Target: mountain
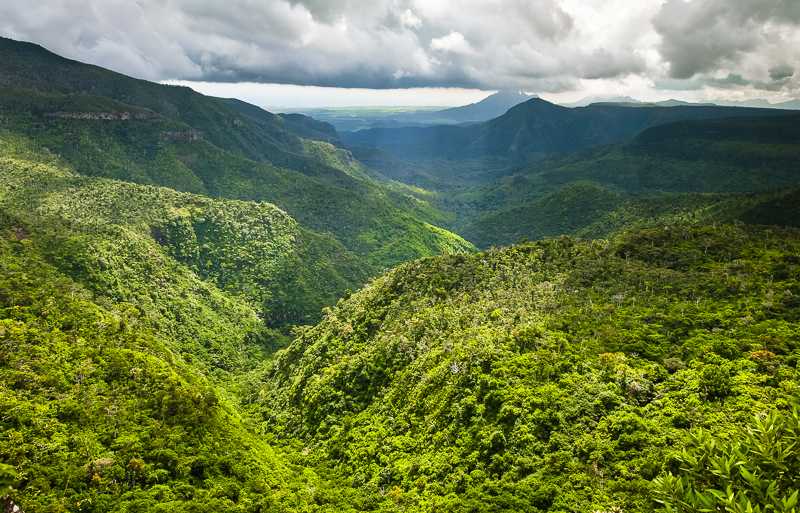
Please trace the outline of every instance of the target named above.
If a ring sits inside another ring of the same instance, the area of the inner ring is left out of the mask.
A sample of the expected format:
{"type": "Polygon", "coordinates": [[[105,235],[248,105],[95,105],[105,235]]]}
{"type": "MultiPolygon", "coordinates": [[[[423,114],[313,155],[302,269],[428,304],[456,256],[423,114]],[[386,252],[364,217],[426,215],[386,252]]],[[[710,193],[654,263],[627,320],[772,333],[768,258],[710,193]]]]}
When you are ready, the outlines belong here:
{"type": "MultiPolygon", "coordinates": [[[[380,150],[356,151],[359,157],[389,176],[434,191],[433,201],[442,209],[453,213],[454,219],[447,226],[480,247],[486,247],[567,234],[585,237],[604,237],[624,227],[655,224],[682,218],[733,220],[740,214],[735,209],[761,200],[750,196],[754,193],[778,194],[800,186],[796,163],[800,137],[798,115],[788,112],[781,116],[724,118],[673,122],[652,126],[625,142],[559,155],[554,155],[523,165],[511,165],[502,158],[405,160],[380,150]]],[[[542,130],[542,142],[548,133],[556,130],[542,130]]],[[[538,118],[546,118],[544,110],[538,118]]]]}
{"type": "Polygon", "coordinates": [[[795,184],[800,177],[794,165],[797,149],[800,139],[799,117],[795,114],[755,118],[737,118],[681,121],[648,128],[628,143],[601,148],[542,165],[538,170],[547,180],[558,183],[589,179],[632,192],[648,191],[697,192],[748,192],[781,189],[795,184]]]}
{"type": "Polygon", "coordinates": [[[590,96],[574,102],[562,103],[561,105],[567,107],[583,107],[598,103],[607,104],[614,104],[620,106],[654,106],[665,107],[698,105],[707,106],[721,106],[755,108],[772,108],[790,110],[795,110],[800,109],[800,100],[793,100],[773,103],[767,100],[762,99],[758,99],[743,101],[732,101],[718,100],[703,102],[690,102],[673,99],[650,102],[641,101],[637,99],[627,96],[590,96]]]}
{"type": "Polygon", "coordinates": [[[661,101],[653,102],[648,102],[646,103],[655,106],[663,107],[686,106],[712,106],[716,104],[712,103],[700,103],[683,101],[681,100],[670,99],[661,101]]]}
{"type": "Polygon", "coordinates": [[[31,141],[0,132],[0,400],[4,413],[0,421],[0,475],[4,481],[0,504],[11,511],[9,491],[23,511],[213,511],[296,511],[307,507],[325,511],[359,509],[357,499],[307,498],[303,490],[335,487],[337,496],[347,495],[347,488],[306,468],[300,472],[291,451],[279,450],[259,436],[239,403],[236,386],[287,338],[271,326],[313,321],[323,304],[329,304],[365,278],[363,266],[331,236],[311,233],[274,205],[208,198],[164,188],[81,175],[31,141]]]}
{"type": "MultiPolygon", "coordinates": [[[[458,231],[480,247],[501,246],[529,240],[537,240],[568,234],[583,238],[604,238],[635,227],[649,227],[678,222],[708,223],[721,222],[740,222],[769,224],[800,227],[800,176],[794,181],[797,188],[768,193],[746,193],[660,192],[630,193],[589,181],[570,182],[542,195],[498,205],[467,220],[458,231]]],[[[520,179],[517,184],[529,185],[520,179]]]]}
{"type": "Polygon", "coordinates": [[[422,114],[421,117],[425,117],[433,122],[437,121],[451,123],[459,123],[487,121],[505,114],[509,109],[530,99],[531,96],[521,91],[501,90],[478,102],[464,106],[451,108],[422,114]]]}
{"type": "Polygon", "coordinates": [[[353,131],[370,128],[393,128],[414,126],[449,125],[487,121],[503,114],[511,108],[532,98],[522,91],[506,91],[502,90],[492,94],[480,101],[472,104],[444,109],[438,108],[390,108],[314,109],[300,112],[305,115],[321,119],[334,126],[340,131],[353,131]]]}
{"type": "Polygon", "coordinates": [[[719,104],[708,102],[691,102],[673,99],[669,99],[658,101],[646,102],[635,100],[631,102],[597,102],[600,103],[610,103],[618,106],[641,107],[667,107],[690,106],[720,106],[719,104]]]}
{"type": "Polygon", "coordinates": [[[1,511],[243,513],[693,511],[792,511],[799,495],[800,195],[798,115],[772,109],[595,105],[570,109],[532,98],[487,123],[384,132],[390,139],[348,151],[331,125],[298,114],[277,115],[240,101],[142,81],[59,57],[35,45],[0,39],[0,505],[1,511]],[[483,247],[539,239],[480,252],[457,231],[483,247]]]}
{"type": "Polygon", "coordinates": [[[595,103],[606,103],[629,104],[637,104],[642,102],[629,96],[589,96],[573,102],[560,103],[562,106],[571,108],[588,106],[595,103]]]}
{"type": "Polygon", "coordinates": [[[790,101],[780,102],[772,105],[774,108],[800,110],[800,100],[788,100],[790,101]]]}
{"type": "MultiPolygon", "coordinates": [[[[752,416],[788,399],[795,377],[800,234],[790,229],[680,224],[630,232],[607,241],[580,242],[565,238],[472,255],[428,258],[398,267],[327,311],[318,326],[295,329],[295,340],[281,352],[285,337],[267,325],[279,311],[302,323],[289,308],[329,286],[332,293],[361,267],[333,237],[313,234],[271,204],[210,198],[153,186],[82,175],[34,142],[5,134],[0,139],[0,398],[5,413],[0,420],[0,473],[24,511],[75,509],[86,511],[398,511],[456,511],[585,510],[586,506],[641,510],[650,502],[649,490],[664,479],[672,453],[690,442],[686,435],[703,426],[718,434],[741,428],[752,416]]],[[[796,222],[797,194],[754,205],[740,219],[756,224],[796,222]]]]}
{"type": "MultiPolygon", "coordinates": [[[[532,164],[475,191],[450,196],[450,203],[470,203],[471,210],[462,213],[454,229],[481,247],[567,234],[602,238],[622,228],[645,224],[656,224],[681,218],[733,221],[760,201],[773,201],[773,194],[782,194],[800,186],[800,176],[795,165],[800,139],[800,119],[794,115],[762,118],[736,118],[686,121],[664,124],[645,130],[631,141],[532,164]],[[759,192],[766,196],[752,195],[759,192]]],[[[787,215],[796,209],[787,208],[787,215]]]]}
{"type": "Polygon", "coordinates": [[[794,110],[800,110],[800,100],[791,100],[782,102],[772,103],[770,101],[762,99],[754,99],[756,100],[738,101],[716,101],[715,103],[719,105],[730,106],[748,107],[767,108],[785,109],[794,110]]]}
{"type": "MultiPolygon", "coordinates": [[[[791,403],[798,377],[797,369],[800,268],[800,231],[788,229],[724,225],[696,226],[681,223],[623,234],[606,241],[582,242],[565,237],[470,255],[425,259],[400,266],[339,305],[318,325],[302,333],[276,360],[265,381],[261,413],[275,432],[297,434],[313,459],[331,461],[364,490],[385,490],[387,501],[412,511],[650,511],[658,509],[650,490],[672,474],[689,479],[714,470],[697,461],[697,475],[679,464],[683,448],[691,446],[691,433],[730,449],[728,433],[742,433],[753,418],[776,409],[791,416],[781,404],[791,403]]],[[[776,481],[776,497],[789,498],[797,481],[765,469],[765,479],[776,481]]],[[[787,466],[800,465],[796,450],[786,448],[787,466]]],[[[756,457],[741,455],[742,466],[757,465],[756,457]]]]}
{"type": "MultiPolygon", "coordinates": [[[[306,487],[326,488],[323,480],[308,470],[301,476],[289,459],[253,434],[235,403],[187,358],[178,357],[169,338],[146,325],[155,312],[94,296],[92,292],[54,267],[42,254],[49,250],[36,235],[31,237],[3,216],[0,250],[0,400],[4,413],[0,423],[0,474],[3,484],[0,505],[12,512],[15,504],[23,511],[207,511],[211,508],[241,512],[257,506],[274,511],[295,511],[306,487]],[[280,482],[279,492],[271,487],[280,482]]],[[[221,325],[209,325],[206,331],[221,329],[221,325]]],[[[205,321],[199,311],[196,322],[205,321]]]]}
{"type": "Polygon", "coordinates": [[[169,187],[181,191],[231,199],[265,201],[277,205],[310,230],[331,234],[350,251],[364,258],[364,264],[373,274],[407,259],[449,251],[471,250],[470,245],[455,235],[436,227],[446,216],[398,188],[389,188],[372,177],[348,152],[330,143],[337,140],[331,126],[300,116],[278,116],[240,101],[207,97],[184,87],[168,86],[134,79],[97,67],[65,59],[32,44],[0,38],[0,128],[33,141],[58,156],[81,174],[169,187]]]}
{"type": "MultiPolygon", "coordinates": [[[[0,207],[17,228],[49,250],[44,254],[56,268],[91,290],[137,306],[143,310],[180,308],[182,298],[190,298],[186,311],[175,310],[159,325],[168,331],[173,340],[183,340],[183,332],[198,321],[200,311],[211,312],[221,307],[221,300],[207,289],[218,289],[234,296],[270,327],[313,321],[322,307],[335,302],[345,291],[366,280],[368,271],[357,258],[330,235],[321,235],[304,228],[284,212],[271,204],[215,199],[162,188],[100,178],[81,176],[54,158],[28,153],[31,142],[5,136],[0,138],[2,181],[0,185],[0,207]]],[[[240,326],[219,331],[234,336],[254,323],[252,319],[229,320],[230,324],[240,326]]],[[[189,337],[195,359],[208,351],[189,337]]],[[[231,346],[224,356],[240,359],[231,346]]],[[[243,309],[230,307],[231,312],[243,309]]]]}
{"type": "Polygon", "coordinates": [[[786,115],[789,111],[708,106],[683,106],[659,108],[622,106],[599,104],[571,109],[553,104],[541,99],[532,99],[511,109],[504,115],[484,123],[467,126],[451,126],[372,129],[343,134],[343,141],[351,147],[375,148],[405,159],[427,159],[432,158],[459,159],[487,157],[503,157],[519,162],[554,154],[568,153],[592,147],[620,142],[630,138],[649,127],[680,120],[786,115]]]}

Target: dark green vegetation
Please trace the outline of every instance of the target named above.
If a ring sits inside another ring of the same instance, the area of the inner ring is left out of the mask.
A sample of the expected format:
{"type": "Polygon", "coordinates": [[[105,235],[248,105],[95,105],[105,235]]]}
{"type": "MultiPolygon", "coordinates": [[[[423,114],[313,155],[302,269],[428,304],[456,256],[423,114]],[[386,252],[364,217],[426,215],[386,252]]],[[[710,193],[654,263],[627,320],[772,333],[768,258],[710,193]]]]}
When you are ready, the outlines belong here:
{"type": "MultiPolygon", "coordinates": [[[[197,297],[188,310],[170,314],[177,331],[198,321],[192,309],[235,312],[235,307],[223,308],[224,298],[214,296],[200,280],[247,302],[271,326],[283,326],[313,320],[323,305],[333,303],[346,289],[366,279],[364,269],[344,247],[331,237],[308,231],[282,211],[269,204],[213,199],[163,188],[80,176],[54,162],[25,160],[26,141],[0,135],[2,182],[0,186],[0,207],[20,223],[20,229],[42,238],[53,262],[73,276],[87,278],[98,293],[114,296],[116,300],[138,303],[144,311],[179,307],[178,298],[197,297]]],[[[227,336],[249,324],[237,317],[219,335],[227,336]]]]}
{"type": "Polygon", "coordinates": [[[81,174],[165,186],[181,191],[231,199],[267,201],[285,210],[305,227],[318,232],[329,232],[361,260],[361,264],[371,275],[406,259],[446,252],[470,251],[471,245],[455,235],[433,225],[442,223],[447,216],[397,188],[389,188],[374,180],[347,152],[330,144],[336,137],[332,127],[301,116],[280,117],[240,101],[206,97],[183,87],[166,86],[129,78],[100,68],[61,58],[35,45],[0,39],[0,128],[36,141],[37,146],[57,155],[81,174]]]}
{"type": "MultiPolygon", "coordinates": [[[[98,297],[45,261],[42,241],[26,237],[4,216],[3,236],[0,246],[0,311],[4,320],[0,321],[0,406],[2,410],[0,448],[1,461],[14,469],[12,497],[27,511],[57,512],[76,511],[197,511],[208,510],[251,511],[280,502],[279,494],[284,497],[305,486],[297,474],[282,457],[252,435],[232,403],[193,365],[176,355],[172,339],[147,327],[154,312],[137,309],[134,305],[98,297]]],[[[290,511],[293,499],[287,499],[285,510],[290,511]]],[[[211,324],[210,330],[223,327],[211,324]]]]}
{"type": "Polygon", "coordinates": [[[511,243],[521,240],[568,234],[600,238],[624,227],[668,222],[675,219],[702,221],[764,220],[770,223],[796,225],[800,216],[797,188],[800,184],[800,117],[792,115],[778,117],[691,121],[667,124],[646,130],[629,143],[605,147],[585,153],[537,163],[482,187],[450,198],[451,207],[462,212],[458,231],[480,246],[511,243]]]}
{"type": "MultiPolygon", "coordinates": [[[[92,291],[93,278],[74,278],[51,263],[50,240],[30,232],[5,212],[0,213],[0,410],[0,454],[3,489],[0,501],[7,493],[26,511],[40,512],[309,511],[346,511],[359,502],[333,503],[347,497],[347,487],[336,486],[335,493],[328,491],[330,483],[308,468],[299,466],[290,454],[276,451],[257,436],[232,395],[204,369],[206,365],[240,365],[262,351],[253,311],[243,304],[166,266],[155,269],[170,276],[153,275],[150,294],[158,294],[158,286],[166,289],[152,308],[135,298],[122,299],[92,291]],[[171,314],[186,313],[193,317],[175,334],[171,314]],[[196,290],[185,291],[167,280],[183,280],[196,290]],[[201,296],[169,297],[173,291],[201,296]]],[[[136,286],[129,275],[119,288],[136,286]]]]}
{"type": "Polygon", "coordinates": [[[0,39],[0,312],[0,487],[0,505],[10,497],[26,511],[360,511],[360,499],[319,466],[311,470],[294,450],[275,451],[256,430],[239,403],[245,377],[286,341],[289,327],[317,320],[320,310],[388,265],[424,254],[472,249],[464,240],[425,221],[437,221],[443,214],[409,195],[400,184],[379,184],[351,155],[329,144],[337,138],[329,126],[298,116],[279,117],[240,102],[203,97],[189,90],[140,81],[57,57],[36,46],[0,39]],[[271,204],[246,200],[274,200],[297,217],[271,204]]]}
{"type": "Polygon", "coordinates": [[[588,238],[605,237],[625,228],[655,226],[678,221],[698,223],[705,222],[733,222],[737,221],[794,226],[800,226],[800,189],[769,193],[728,194],[714,193],[658,193],[630,194],[589,181],[577,181],[542,196],[535,196],[527,201],[514,202],[511,206],[482,215],[462,228],[464,236],[482,246],[500,245],[567,234],[588,238]]]}
{"type": "Polygon", "coordinates": [[[0,427],[0,505],[8,495],[26,511],[60,512],[153,511],[359,511],[359,499],[347,486],[331,481],[323,467],[313,471],[294,450],[277,451],[266,442],[239,404],[242,383],[287,337],[276,329],[315,318],[321,307],[344,293],[345,287],[365,278],[363,269],[333,237],[311,233],[282,211],[269,204],[213,199],[163,188],[82,176],[20,138],[0,133],[0,427]]]}
{"type": "Polygon", "coordinates": [[[516,162],[524,162],[554,154],[567,153],[602,145],[622,142],[651,127],[677,121],[760,116],[780,117],[792,112],[774,109],[756,109],[710,106],[683,106],[664,108],[615,106],[610,104],[595,104],[585,107],[570,109],[536,98],[515,106],[501,116],[486,122],[472,125],[392,128],[377,128],[342,134],[349,146],[376,148],[406,159],[444,158],[458,160],[466,158],[493,157],[502,156],[516,162]]]}
{"type": "MultiPolygon", "coordinates": [[[[627,233],[606,242],[579,242],[564,238],[473,255],[434,259],[403,265],[344,302],[278,356],[261,392],[267,428],[304,439],[316,461],[337,461],[358,487],[387,496],[385,508],[433,511],[647,511],[653,509],[650,481],[669,469],[683,473],[676,459],[688,433],[702,428],[726,441],[758,414],[787,408],[800,389],[797,364],[800,345],[800,233],[790,229],[678,226],[627,233]]],[[[769,465],[773,457],[796,469],[797,451],[789,439],[781,446],[791,458],[765,454],[751,465],[769,465]]],[[[778,494],[789,494],[797,487],[796,476],[785,476],[778,486],[778,494]]],[[[701,459],[697,472],[716,473],[701,459]]],[[[689,482],[705,487],[704,478],[688,475],[689,482]]],[[[750,493],[734,482],[736,493],[750,493]]],[[[675,486],[664,478],[659,486],[675,486]]]]}
{"type": "MultiPolygon", "coordinates": [[[[446,226],[482,248],[566,234],[588,237],[602,237],[625,227],[654,225],[678,219],[724,221],[741,219],[763,202],[771,205],[775,197],[800,186],[800,117],[792,111],[706,106],[632,107],[598,104],[570,110],[534,98],[496,119],[479,125],[371,130],[345,134],[357,157],[390,177],[434,192],[423,197],[454,216],[446,226]],[[766,197],[754,197],[752,193],[766,193],[766,197]]],[[[785,205],[773,213],[778,224],[796,224],[797,207],[791,202],[797,196],[789,195],[785,205]]]]}
{"type": "Polygon", "coordinates": [[[677,219],[700,221],[749,221],[763,215],[771,218],[770,223],[796,225],[798,210],[795,190],[800,184],[800,116],[782,113],[771,117],[712,119],[675,122],[648,128],[629,141],[561,156],[554,156],[521,166],[510,165],[508,158],[457,160],[438,159],[415,162],[396,158],[380,150],[358,150],[357,155],[389,176],[434,191],[424,197],[455,217],[448,226],[481,248],[566,234],[588,237],[602,237],[625,227],[660,224],[677,219]],[[776,195],[787,199],[769,215],[763,210],[776,201],[776,195]]]}
{"type": "Polygon", "coordinates": [[[580,153],[559,154],[559,109],[535,100],[490,123],[485,142],[498,152],[455,161],[435,150],[426,161],[402,159],[375,147],[356,152],[383,175],[345,151],[331,126],[300,115],[276,116],[251,105],[133,79],[58,57],[38,47],[0,39],[0,508],[19,503],[25,512],[508,511],[711,511],[796,513],[798,496],[797,403],[800,397],[800,204],[797,119],[780,112],[755,118],[673,120],[719,116],[719,111],[596,106],[597,120],[571,130],[580,153]],[[466,240],[436,225],[447,226],[483,246],[557,237],[477,254],[466,240]],[[350,291],[401,261],[357,293],[350,291]]]}

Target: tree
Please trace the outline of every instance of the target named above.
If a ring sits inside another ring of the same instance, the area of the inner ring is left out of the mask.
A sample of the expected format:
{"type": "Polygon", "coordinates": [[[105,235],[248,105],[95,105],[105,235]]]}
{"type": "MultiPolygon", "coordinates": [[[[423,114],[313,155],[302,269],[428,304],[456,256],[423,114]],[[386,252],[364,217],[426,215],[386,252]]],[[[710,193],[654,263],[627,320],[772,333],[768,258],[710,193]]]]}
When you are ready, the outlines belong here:
{"type": "Polygon", "coordinates": [[[796,407],[790,412],[773,411],[763,416],[754,418],[751,424],[728,438],[716,437],[704,429],[691,435],[688,446],[676,457],[679,467],[677,474],[669,473],[654,480],[656,501],[662,505],[662,511],[687,513],[713,511],[736,513],[797,513],[800,490],[800,413],[796,407]]]}

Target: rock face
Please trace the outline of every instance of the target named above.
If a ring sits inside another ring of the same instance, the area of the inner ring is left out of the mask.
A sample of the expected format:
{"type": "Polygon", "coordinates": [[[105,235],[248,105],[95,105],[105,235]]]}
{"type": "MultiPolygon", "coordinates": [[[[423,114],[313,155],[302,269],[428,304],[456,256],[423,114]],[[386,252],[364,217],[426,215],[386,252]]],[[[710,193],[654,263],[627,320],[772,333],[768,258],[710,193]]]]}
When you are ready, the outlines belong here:
{"type": "Polygon", "coordinates": [[[119,121],[134,120],[145,120],[154,118],[156,115],[145,112],[135,112],[121,111],[119,112],[58,112],[48,113],[46,116],[64,119],[87,120],[119,121]]]}
{"type": "Polygon", "coordinates": [[[189,130],[173,131],[165,131],[160,134],[161,139],[166,141],[187,142],[195,142],[203,139],[203,135],[201,131],[190,129],[189,130]]]}
{"type": "Polygon", "coordinates": [[[15,503],[9,498],[2,499],[3,508],[1,513],[23,513],[22,509],[15,503]]]}

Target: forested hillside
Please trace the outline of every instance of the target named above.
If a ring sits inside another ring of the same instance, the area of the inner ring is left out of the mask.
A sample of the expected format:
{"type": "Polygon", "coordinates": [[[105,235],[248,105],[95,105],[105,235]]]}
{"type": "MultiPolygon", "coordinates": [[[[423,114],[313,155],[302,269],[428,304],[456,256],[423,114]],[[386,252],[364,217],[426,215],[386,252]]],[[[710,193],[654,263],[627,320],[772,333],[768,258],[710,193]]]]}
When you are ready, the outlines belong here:
{"type": "MultiPolygon", "coordinates": [[[[786,112],[714,107],[628,107],[601,105],[569,110],[535,98],[486,123],[345,135],[344,141],[371,142],[351,153],[331,125],[298,114],[276,115],[250,104],[132,78],[57,56],[36,45],[0,38],[0,508],[11,513],[62,512],[564,512],[797,513],[800,476],[800,122],[786,112]]],[[[501,95],[481,108],[514,99],[501,95]]]]}
{"type": "Polygon", "coordinates": [[[9,496],[26,511],[306,511],[359,509],[343,485],[335,485],[336,494],[327,495],[328,481],[307,467],[299,467],[291,451],[277,452],[257,434],[238,404],[237,379],[284,343],[285,335],[273,329],[313,319],[322,307],[364,278],[364,272],[350,253],[331,237],[310,233],[273,205],[213,199],[170,190],[78,175],[51,156],[36,154],[25,141],[3,134],[0,138],[0,370],[0,469],[4,488],[0,500],[9,496]]]}
{"type": "Polygon", "coordinates": [[[553,155],[573,152],[593,147],[626,141],[648,128],[676,121],[713,119],[739,117],[782,117],[793,112],[776,109],[762,109],[707,106],[679,106],[663,108],[617,106],[610,104],[596,104],[572,109],[553,104],[542,99],[534,98],[515,106],[501,116],[485,122],[471,125],[390,128],[376,128],[344,133],[343,138],[348,145],[355,147],[377,148],[406,159],[420,159],[441,158],[456,160],[485,157],[503,157],[515,162],[525,162],[553,155]]]}
{"type": "Polygon", "coordinates": [[[797,115],[785,114],[780,116],[683,121],[659,125],[645,130],[629,141],[539,161],[523,166],[510,166],[501,159],[480,159],[465,161],[430,160],[416,164],[375,153],[361,154],[366,160],[401,180],[428,188],[430,201],[454,215],[449,227],[481,248],[566,234],[588,237],[602,237],[626,227],[652,225],[680,219],[702,222],[745,220],[747,211],[764,202],[763,210],[783,196],[780,223],[797,224],[798,207],[792,200],[800,183],[800,119],[797,115]]]}
{"type": "Polygon", "coordinates": [[[64,59],[36,45],[0,38],[0,128],[35,141],[39,149],[54,153],[82,174],[164,186],[183,191],[231,199],[267,201],[280,207],[309,229],[333,234],[347,249],[362,257],[362,264],[371,274],[408,259],[451,251],[470,251],[471,245],[455,235],[437,227],[447,217],[423,201],[371,179],[360,163],[328,141],[337,140],[331,127],[300,116],[280,117],[243,102],[206,97],[187,88],[162,85],[134,79],[93,66],[64,59]]]}
{"type": "Polygon", "coordinates": [[[462,209],[461,222],[456,229],[479,246],[499,245],[563,234],[601,237],[625,227],[647,224],[651,225],[681,219],[709,222],[748,220],[752,209],[772,209],[775,202],[781,203],[779,224],[797,225],[800,217],[797,189],[800,184],[800,119],[796,115],[764,118],[738,118],[670,123],[646,130],[629,142],[534,164],[488,185],[449,199],[456,210],[462,209]]]}
{"type": "MultiPolygon", "coordinates": [[[[705,430],[722,446],[755,416],[789,409],[799,390],[797,361],[800,327],[800,233],[787,228],[699,227],[676,224],[667,227],[627,233],[608,241],[584,242],[562,238],[474,255],[429,259],[401,266],[330,311],[319,325],[306,331],[276,358],[260,392],[265,428],[282,437],[297,436],[304,440],[314,461],[335,461],[361,489],[385,494],[385,508],[409,511],[652,511],[656,506],[652,479],[680,498],[666,472],[683,473],[689,463],[701,474],[687,474],[687,482],[703,491],[712,485],[702,478],[705,462],[680,455],[689,434],[705,430]]],[[[783,454],[763,455],[769,462],[797,469],[800,459],[788,440],[783,454]]],[[[770,495],[787,501],[800,484],[796,474],[778,482],[770,495]]],[[[758,475],[766,487],[776,474],[764,467],[758,475]]],[[[750,466],[751,453],[742,453],[742,476],[750,466]]],[[[751,493],[754,506],[767,504],[751,493]]],[[[737,482],[736,493],[747,488],[737,482]]]]}
{"type": "MultiPolygon", "coordinates": [[[[0,462],[3,484],[2,499],[8,495],[27,512],[186,511],[308,511],[324,494],[325,482],[308,469],[299,469],[284,452],[275,451],[249,428],[234,400],[201,371],[202,351],[180,354],[181,347],[168,330],[150,328],[158,311],[95,293],[48,262],[46,241],[25,232],[3,212],[0,246],[0,405],[0,462]]],[[[195,307],[190,314],[204,327],[185,326],[185,334],[203,341],[211,330],[225,330],[225,324],[195,307]]],[[[231,300],[215,314],[238,307],[228,313],[239,331],[253,325],[253,311],[231,300]]],[[[342,504],[329,508],[330,512],[347,510],[342,504]]]]}
{"type": "MultiPolygon", "coordinates": [[[[270,204],[212,199],[163,188],[81,176],[60,165],[57,160],[37,159],[37,155],[26,156],[28,141],[0,135],[0,146],[3,150],[0,208],[19,224],[19,229],[40,238],[54,262],[77,280],[86,279],[87,286],[118,301],[141,303],[144,310],[189,308],[185,312],[171,314],[176,329],[198,321],[191,311],[195,308],[235,311],[206,304],[214,296],[198,290],[199,279],[246,301],[270,326],[284,326],[313,320],[322,306],[329,304],[368,277],[356,258],[332,237],[309,232],[282,211],[270,204]],[[198,293],[197,302],[179,300],[198,293]]],[[[226,336],[245,327],[241,319],[230,322],[229,328],[208,331],[226,336]]]]}

